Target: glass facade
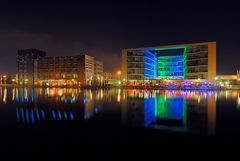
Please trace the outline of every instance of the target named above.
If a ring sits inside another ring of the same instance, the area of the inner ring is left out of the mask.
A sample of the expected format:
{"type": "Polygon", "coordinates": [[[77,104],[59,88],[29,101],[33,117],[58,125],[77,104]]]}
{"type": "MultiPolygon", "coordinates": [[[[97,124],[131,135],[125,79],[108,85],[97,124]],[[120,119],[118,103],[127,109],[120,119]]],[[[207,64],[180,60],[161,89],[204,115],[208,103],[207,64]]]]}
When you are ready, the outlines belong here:
{"type": "Polygon", "coordinates": [[[167,79],[165,78],[172,79],[183,79],[184,73],[184,59],[183,55],[179,55],[175,56],[160,56],[157,58],[158,64],[158,70],[157,77],[160,79],[167,79]]]}
{"type": "Polygon", "coordinates": [[[145,54],[144,61],[144,75],[145,79],[155,79],[156,77],[156,55],[155,53],[151,53],[151,52],[147,50],[145,51],[144,52],[144,56],[145,54]]]}

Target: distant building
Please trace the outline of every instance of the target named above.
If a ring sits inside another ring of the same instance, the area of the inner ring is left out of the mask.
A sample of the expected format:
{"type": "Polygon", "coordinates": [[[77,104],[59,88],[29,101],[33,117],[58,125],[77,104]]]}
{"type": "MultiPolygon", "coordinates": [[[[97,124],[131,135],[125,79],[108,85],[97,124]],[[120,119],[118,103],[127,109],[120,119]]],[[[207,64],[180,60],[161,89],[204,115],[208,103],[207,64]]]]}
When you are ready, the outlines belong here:
{"type": "Polygon", "coordinates": [[[38,79],[38,59],[39,59],[46,56],[46,52],[40,50],[34,49],[25,49],[23,50],[18,50],[17,64],[18,72],[18,84],[23,85],[33,85],[37,83],[38,79]]]}
{"type": "Polygon", "coordinates": [[[214,81],[216,74],[216,42],[207,42],[205,43],[183,44],[175,45],[161,46],[141,48],[125,49],[122,50],[122,78],[131,83],[143,83],[150,80],[162,80],[166,79],[173,80],[200,80],[214,81]]]}
{"type": "Polygon", "coordinates": [[[117,71],[117,73],[105,72],[104,71],[103,78],[104,85],[110,85],[117,86],[121,85],[121,73],[120,75],[117,71]]]}
{"type": "Polygon", "coordinates": [[[103,83],[103,62],[95,60],[94,65],[94,81],[96,85],[102,85],[103,83]]]}
{"type": "Polygon", "coordinates": [[[94,77],[94,64],[95,62],[94,57],[87,55],[81,55],[80,58],[80,68],[79,79],[82,85],[92,85],[94,77]]]}
{"type": "Polygon", "coordinates": [[[39,64],[38,69],[39,67],[39,81],[40,85],[78,85],[79,81],[79,77],[81,70],[80,62],[81,60],[81,56],[59,56],[57,57],[44,57],[38,60],[39,64]]]}
{"type": "Polygon", "coordinates": [[[8,75],[4,73],[5,74],[0,74],[0,84],[7,84],[8,76],[8,75]]]}
{"type": "Polygon", "coordinates": [[[103,81],[104,85],[109,85],[113,84],[113,82],[112,73],[108,72],[104,72],[103,75],[103,81]]]}
{"type": "Polygon", "coordinates": [[[233,88],[239,88],[240,86],[240,74],[238,70],[236,75],[217,75],[215,79],[216,84],[222,87],[233,88]]]}
{"type": "Polygon", "coordinates": [[[237,70],[237,77],[239,81],[240,79],[240,70],[237,70]]]}
{"type": "Polygon", "coordinates": [[[48,57],[44,57],[38,60],[39,64],[39,84],[41,85],[58,86],[67,85],[71,86],[72,85],[94,85],[94,80],[99,81],[100,84],[103,80],[103,63],[99,61],[95,61],[93,56],[85,55],[79,55],[77,56],[66,56],[48,57]]]}
{"type": "Polygon", "coordinates": [[[70,56],[66,56],[46,57],[46,52],[35,49],[28,49],[24,50],[18,50],[18,75],[16,81],[20,85],[31,85],[35,84],[38,85],[55,86],[70,85],[68,86],[77,85],[93,85],[94,81],[99,84],[102,84],[103,80],[103,63],[94,59],[94,57],[87,55],[70,56]]]}

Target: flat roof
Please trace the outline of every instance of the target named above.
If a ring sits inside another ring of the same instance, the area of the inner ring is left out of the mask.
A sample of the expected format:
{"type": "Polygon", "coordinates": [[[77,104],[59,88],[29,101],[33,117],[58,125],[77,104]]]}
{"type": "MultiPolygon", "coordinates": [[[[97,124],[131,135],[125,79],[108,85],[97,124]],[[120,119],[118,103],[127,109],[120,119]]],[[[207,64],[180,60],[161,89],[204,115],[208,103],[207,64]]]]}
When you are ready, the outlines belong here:
{"type": "Polygon", "coordinates": [[[149,47],[137,48],[133,48],[121,49],[124,50],[155,50],[157,48],[167,48],[171,49],[169,48],[178,49],[185,48],[191,46],[206,45],[212,44],[216,44],[216,42],[214,41],[210,41],[212,42],[203,42],[197,43],[181,44],[165,45],[155,46],[149,47]]]}

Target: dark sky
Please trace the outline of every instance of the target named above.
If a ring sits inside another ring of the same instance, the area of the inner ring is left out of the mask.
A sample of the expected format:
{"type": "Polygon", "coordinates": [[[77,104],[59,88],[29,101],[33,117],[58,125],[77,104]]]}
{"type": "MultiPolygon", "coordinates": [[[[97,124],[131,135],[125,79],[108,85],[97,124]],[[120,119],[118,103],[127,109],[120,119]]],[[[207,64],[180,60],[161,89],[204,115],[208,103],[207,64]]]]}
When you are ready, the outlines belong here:
{"type": "Polygon", "coordinates": [[[115,71],[120,68],[121,48],[141,47],[180,43],[186,43],[206,41],[217,41],[217,72],[229,74],[234,73],[240,68],[240,12],[239,5],[230,0],[225,2],[215,1],[174,1],[170,0],[166,1],[94,1],[59,1],[24,1],[18,0],[0,4],[0,72],[5,72],[16,73],[16,61],[17,49],[28,48],[35,48],[45,50],[49,56],[66,55],[73,55],[82,54],[86,52],[104,62],[106,71],[115,71]]]}

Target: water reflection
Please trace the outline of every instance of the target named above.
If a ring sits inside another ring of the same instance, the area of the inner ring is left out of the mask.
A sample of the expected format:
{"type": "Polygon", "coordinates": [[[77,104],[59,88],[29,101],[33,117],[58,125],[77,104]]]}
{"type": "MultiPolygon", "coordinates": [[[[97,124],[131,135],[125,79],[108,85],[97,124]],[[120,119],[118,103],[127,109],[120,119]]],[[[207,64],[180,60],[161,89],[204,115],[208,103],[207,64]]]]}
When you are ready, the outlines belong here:
{"type": "MultiPolygon", "coordinates": [[[[19,124],[30,125],[35,125],[40,123],[59,122],[83,122],[94,119],[102,114],[107,113],[111,116],[114,112],[119,118],[122,125],[130,127],[141,127],[171,131],[214,135],[216,131],[216,122],[217,102],[220,100],[234,100],[236,105],[236,109],[240,107],[240,91],[201,91],[147,90],[88,90],[65,88],[0,88],[0,104],[10,107],[15,107],[10,104],[14,103],[16,109],[14,114],[19,124]]],[[[112,118],[113,117],[102,117],[98,123],[98,124],[105,123],[108,118],[110,123],[112,118]]],[[[112,126],[115,126],[114,122],[112,126]]]]}
{"type": "Polygon", "coordinates": [[[210,91],[206,92],[202,91],[144,91],[133,91],[127,91],[127,99],[123,103],[123,107],[124,111],[123,116],[125,117],[124,124],[136,126],[143,126],[156,129],[160,129],[178,131],[184,131],[202,133],[213,134],[215,133],[216,109],[216,103],[214,95],[214,92],[210,91]]]}

